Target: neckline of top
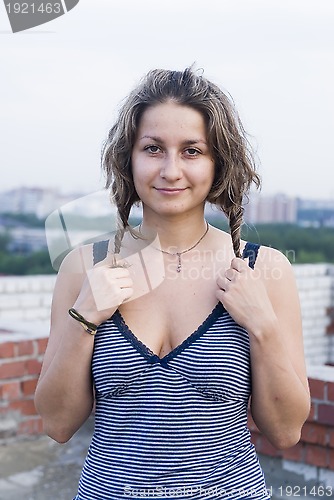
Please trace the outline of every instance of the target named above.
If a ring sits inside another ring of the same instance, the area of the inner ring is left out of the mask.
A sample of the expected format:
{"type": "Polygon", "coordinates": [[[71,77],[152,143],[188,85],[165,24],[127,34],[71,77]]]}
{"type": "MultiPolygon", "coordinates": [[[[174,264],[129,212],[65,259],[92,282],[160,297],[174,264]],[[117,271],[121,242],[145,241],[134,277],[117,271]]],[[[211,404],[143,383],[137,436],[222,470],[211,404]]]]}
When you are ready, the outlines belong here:
{"type": "Polygon", "coordinates": [[[112,319],[125,339],[129,341],[133,347],[151,363],[159,363],[165,366],[168,361],[174,358],[192,344],[206,332],[214,323],[222,313],[226,311],[221,302],[218,302],[212,310],[206,317],[202,323],[178,345],[168,353],[162,357],[155,353],[135,335],[126,323],[122,315],[118,309],[114,314],[112,319]]]}

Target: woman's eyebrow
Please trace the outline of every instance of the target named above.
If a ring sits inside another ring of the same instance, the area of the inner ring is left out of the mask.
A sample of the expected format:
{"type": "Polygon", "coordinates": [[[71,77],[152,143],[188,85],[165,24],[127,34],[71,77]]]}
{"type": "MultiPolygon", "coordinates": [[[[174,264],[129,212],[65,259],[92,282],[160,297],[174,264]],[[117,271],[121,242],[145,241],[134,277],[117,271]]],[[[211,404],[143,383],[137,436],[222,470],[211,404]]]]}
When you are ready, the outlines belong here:
{"type": "MultiPolygon", "coordinates": [[[[187,139],[182,142],[182,145],[192,145],[201,143],[205,145],[207,145],[207,143],[205,140],[201,139],[187,139]]],[[[161,138],[157,136],[143,135],[139,140],[145,139],[149,139],[154,141],[160,143],[164,144],[164,140],[161,138]]]]}
{"type": "Polygon", "coordinates": [[[149,139],[154,141],[157,142],[163,143],[164,141],[163,142],[162,138],[155,136],[146,135],[142,136],[139,140],[145,139],[149,139]]]}

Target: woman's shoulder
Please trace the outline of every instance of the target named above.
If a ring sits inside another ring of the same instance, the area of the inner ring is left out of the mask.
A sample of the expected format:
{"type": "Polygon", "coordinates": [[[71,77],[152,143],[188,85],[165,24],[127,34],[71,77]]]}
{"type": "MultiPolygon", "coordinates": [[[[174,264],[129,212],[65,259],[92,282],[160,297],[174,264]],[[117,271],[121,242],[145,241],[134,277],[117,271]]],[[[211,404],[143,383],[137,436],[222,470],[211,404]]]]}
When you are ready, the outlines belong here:
{"type": "Polygon", "coordinates": [[[242,248],[245,249],[245,248],[256,249],[258,254],[258,259],[259,263],[263,263],[267,265],[291,265],[286,255],[280,250],[270,246],[264,245],[260,243],[256,243],[247,241],[242,241],[242,248]]]}
{"type": "MultiPolygon", "coordinates": [[[[267,283],[275,283],[277,286],[277,282],[294,282],[294,275],[292,266],[286,255],[281,251],[275,248],[269,246],[257,244],[258,246],[257,254],[254,268],[262,277],[267,283]]],[[[245,248],[247,242],[243,242],[243,248],[245,248]]]]}
{"type": "Polygon", "coordinates": [[[72,249],[71,251],[66,254],[61,263],[59,268],[59,272],[70,271],[73,273],[86,273],[88,269],[92,269],[95,264],[105,259],[109,255],[110,257],[110,240],[106,239],[81,245],[72,249]]]}

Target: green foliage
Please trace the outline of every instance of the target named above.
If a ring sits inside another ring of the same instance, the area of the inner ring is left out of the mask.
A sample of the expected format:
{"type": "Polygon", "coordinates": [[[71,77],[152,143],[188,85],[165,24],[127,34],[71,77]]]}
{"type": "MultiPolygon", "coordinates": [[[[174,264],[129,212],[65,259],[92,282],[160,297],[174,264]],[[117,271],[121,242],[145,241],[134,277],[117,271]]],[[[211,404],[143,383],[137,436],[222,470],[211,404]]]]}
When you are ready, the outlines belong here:
{"type": "Polygon", "coordinates": [[[25,226],[37,228],[44,228],[45,220],[39,218],[33,213],[25,214],[21,213],[15,214],[17,213],[3,213],[1,215],[2,219],[6,220],[6,222],[13,226],[17,226],[21,224],[25,226]]]}
{"type": "MultiPolygon", "coordinates": [[[[330,227],[302,227],[291,224],[264,224],[253,226],[244,224],[242,228],[242,239],[263,245],[275,248],[283,252],[292,263],[317,263],[321,262],[328,263],[334,263],[334,228],[330,227]]],[[[224,220],[214,219],[211,224],[224,230],[227,230],[227,224],[224,220]]]]}
{"type": "Polygon", "coordinates": [[[45,251],[34,252],[28,255],[16,254],[9,254],[4,252],[0,252],[0,274],[9,275],[24,275],[47,274],[51,274],[55,272],[51,264],[48,251],[44,250],[45,251]]]}
{"type": "Polygon", "coordinates": [[[265,225],[259,225],[255,228],[247,227],[243,228],[242,234],[244,239],[260,243],[263,245],[270,246],[278,249],[286,255],[292,263],[315,263],[321,262],[334,263],[334,228],[306,228],[293,225],[275,224],[269,224],[265,225]]]}
{"type": "Polygon", "coordinates": [[[5,252],[8,245],[11,239],[10,235],[7,233],[4,233],[0,234],[0,252],[5,252]]]}

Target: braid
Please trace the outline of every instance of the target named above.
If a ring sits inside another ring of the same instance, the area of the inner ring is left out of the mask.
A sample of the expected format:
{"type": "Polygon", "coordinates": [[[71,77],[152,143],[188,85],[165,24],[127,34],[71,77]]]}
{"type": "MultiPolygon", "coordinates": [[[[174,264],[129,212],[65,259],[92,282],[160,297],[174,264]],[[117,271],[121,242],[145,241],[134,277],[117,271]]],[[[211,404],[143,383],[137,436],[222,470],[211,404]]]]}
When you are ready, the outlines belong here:
{"type": "Polygon", "coordinates": [[[241,226],[243,218],[243,210],[242,206],[233,206],[229,215],[229,221],[230,231],[233,247],[234,252],[236,257],[241,257],[240,248],[240,238],[241,226]]]}
{"type": "Polygon", "coordinates": [[[115,254],[119,254],[123,237],[125,232],[125,228],[124,226],[120,224],[116,232],[114,239],[114,252],[115,254]]]}
{"type": "Polygon", "coordinates": [[[128,222],[131,206],[129,203],[124,207],[118,208],[118,227],[114,239],[114,253],[119,254],[120,252],[122,241],[126,230],[128,229],[132,235],[133,231],[128,222]]]}

